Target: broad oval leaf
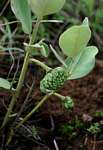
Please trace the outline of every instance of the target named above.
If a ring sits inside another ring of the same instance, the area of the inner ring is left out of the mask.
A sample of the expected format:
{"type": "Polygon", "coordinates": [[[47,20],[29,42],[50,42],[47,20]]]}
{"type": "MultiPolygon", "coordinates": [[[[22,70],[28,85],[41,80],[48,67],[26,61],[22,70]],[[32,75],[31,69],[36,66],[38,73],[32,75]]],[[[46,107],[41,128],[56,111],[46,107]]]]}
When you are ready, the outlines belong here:
{"type": "Polygon", "coordinates": [[[1,88],[5,89],[10,90],[11,85],[9,81],[5,79],[1,78],[0,79],[0,88],[1,88]]]}
{"type": "Polygon", "coordinates": [[[11,0],[11,6],[12,10],[17,18],[18,19],[19,19],[22,24],[23,31],[28,34],[30,34],[32,29],[32,25],[31,12],[30,7],[27,0],[11,0]]]}
{"type": "Polygon", "coordinates": [[[84,23],[86,21],[85,19],[82,25],[77,25],[72,27],[68,29],[60,36],[59,43],[60,47],[64,53],[66,55],[70,57],[74,57],[78,55],[83,48],[84,50],[84,46],[85,48],[87,44],[90,39],[91,35],[91,32],[88,24],[84,23]]]}
{"type": "Polygon", "coordinates": [[[32,10],[36,15],[37,17],[42,18],[44,16],[52,14],[58,12],[63,6],[65,2],[65,0],[28,0],[32,10]]]}
{"type": "Polygon", "coordinates": [[[74,61],[72,65],[71,69],[69,73],[70,73],[70,75],[68,79],[70,80],[73,79],[77,79],[85,76],[92,70],[95,65],[95,57],[98,52],[98,49],[97,48],[93,46],[88,46],[90,47],[87,47],[83,50],[81,54],[79,54],[75,59],[74,57],[74,61]]]}

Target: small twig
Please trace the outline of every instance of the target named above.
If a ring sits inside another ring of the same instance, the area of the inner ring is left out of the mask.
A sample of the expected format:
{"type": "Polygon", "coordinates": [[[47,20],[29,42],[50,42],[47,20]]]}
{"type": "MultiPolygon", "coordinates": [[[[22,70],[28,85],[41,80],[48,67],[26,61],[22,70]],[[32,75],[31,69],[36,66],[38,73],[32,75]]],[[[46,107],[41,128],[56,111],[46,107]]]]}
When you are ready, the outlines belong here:
{"type": "Polygon", "coordinates": [[[93,150],[95,150],[96,146],[96,137],[94,136],[93,146],[93,150]]]}
{"type": "Polygon", "coordinates": [[[55,149],[58,150],[59,150],[59,148],[55,139],[54,139],[53,143],[54,142],[55,149]]]}
{"type": "Polygon", "coordinates": [[[10,75],[12,70],[14,67],[15,63],[15,59],[11,51],[9,49],[9,53],[10,55],[12,60],[12,64],[9,71],[7,79],[8,78],[9,78],[10,75]]]}
{"type": "Polygon", "coordinates": [[[8,5],[10,1],[11,0],[8,0],[4,6],[1,12],[0,11],[0,16],[2,16],[8,5]]]}
{"type": "MultiPolygon", "coordinates": [[[[9,78],[10,74],[12,71],[14,67],[15,63],[15,59],[12,53],[13,52],[9,50],[11,49],[8,50],[12,60],[12,64],[8,74],[8,77],[6,78],[9,78]]],[[[9,45],[7,46],[12,47],[12,37],[11,35],[9,41],[10,39],[9,44],[9,45]]]]}
{"type": "Polygon", "coordinates": [[[20,63],[20,55],[18,59],[17,65],[16,72],[15,70],[14,76],[11,83],[11,87],[12,89],[12,85],[15,80],[17,74],[19,69],[20,63]]]}
{"type": "Polygon", "coordinates": [[[88,138],[87,134],[86,134],[84,142],[84,145],[86,145],[88,141],[88,138]]]}
{"type": "Polygon", "coordinates": [[[34,84],[35,84],[35,80],[34,80],[30,88],[26,98],[22,106],[21,107],[20,111],[18,112],[17,117],[15,121],[16,122],[22,113],[25,108],[25,107],[27,104],[29,98],[33,90],[34,84]]]}
{"type": "Polygon", "coordinates": [[[44,102],[54,93],[50,93],[46,95],[45,95],[39,103],[26,115],[23,119],[23,120],[19,122],[15,128],[17,129],[25,122],[31,117],[32,114],[33,116],[34,112],[35,112],[39,109],[42,104],[44,104],[44,102]]]}
{"type": "MultiPolygon", "coordinates": [[[[63,21],[61,20],[42,20],[41,23],[63,23],[63,21]]],[[[15,21],[17,20],[9,22],[8,23],[0,24],[0,26],[4,26],[17,23],[20,23],[20,21],[15,21]]],[[[31,22],[36,23],[36,20],[34,20],[31,22]]]]}
{"type": "Polygon", "coordinates": [[[5,51],[9,49],[10,50],[16,50],[21,52],[24,53],[24,50],[16,47],[7,47],[9,48],[5,48],[4,47],[5,51]]]}
{"type": "Polygon", "coordinates": [[[66,66],[65,62],[59,55],[51,45],[50,46],[50,47],[52,51],[60,63],[66,67],[67,69],[67,64],[66,66]]]}
{"type": "MultiPolygon", "coordinates": [[[[101,143],[103,143],[103,140],[100,140],[96,142],[100,144],[101,143]]],[[[91,143],[93,143],[92,140],[91,143]]]]}
{"type": "Polygon", "coordinates": [[[54,131],[55,127],[54,120],[53,121],[53,117],[54,116],[50,115],[51,125],[51,131],[54,131]]]}
{"type": "Polygon", "coordinates": [[[4,99],[1,100],[1,101],[3,105],[6,110],[8,109],[4,101],[4,99]]]}

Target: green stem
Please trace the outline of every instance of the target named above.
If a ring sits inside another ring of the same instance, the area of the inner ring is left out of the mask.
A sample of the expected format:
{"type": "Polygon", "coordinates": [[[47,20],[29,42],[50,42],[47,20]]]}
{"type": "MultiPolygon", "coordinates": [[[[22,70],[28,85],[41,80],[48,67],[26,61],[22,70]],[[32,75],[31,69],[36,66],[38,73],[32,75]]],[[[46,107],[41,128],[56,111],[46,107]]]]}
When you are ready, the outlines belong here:
{"type": "Polygon", "coordinates": [[[52,51],[61,64],[64,64],[62,65],[66,67],[64,68],[67,68],[67,64],[66,66],[65,62],[59,55],[54,48],[50,45],[50,47],[52,51]]]}
{"type": "Polygon", "coordinates": [[[64,99],[65,101],[65,96],[61,96],[63,95],[56,93],[52,94],[56,96],[63,101],[64,99]]]}
{"type": "Polygon", "coordinates": [[[40,61],[33,58],[31,58],[30,61],[32,63],[34,63],[41,67],[45,70],[46,70],[46,72],[50,71],[52,68],[49,67],[45,64],[41,62],[40,61]]]}
{"type": "MultiPolygon", "coordinates": [[[[10,103],[6,114],[4,118],[4,120],[2,124],[1,128],[5,128],[4,127],[8,121],[9,119],[9,117],[11,113],[13,108],[16,101],[19,96],[21,90],[25,77],[25,76],[28,68],[30,55],[31,53],[29,45],[28,47],[26,47],[26,54],[23,65],[21,73],[19,79],[15,93],[13,95],[10,103]]],[[[35,27],[31,36],[29,44],[30,45],[33,44],[36,38],[37,33],[40,22],[41,19],[38,19],[36,23],[35,27]]]]}
{"type": "Polygon", "coordinates": [[[45,95],[41,101],[32,109],[30,113],[29,113],[24,117],[22,121],[18,122],[20,123],[16,125],[18,126],[14,127],[17,129],[25,122],[30,118],[33,113],[37,111],[40,106],[53,94],[51,93],[46,95],[45,95]]]}

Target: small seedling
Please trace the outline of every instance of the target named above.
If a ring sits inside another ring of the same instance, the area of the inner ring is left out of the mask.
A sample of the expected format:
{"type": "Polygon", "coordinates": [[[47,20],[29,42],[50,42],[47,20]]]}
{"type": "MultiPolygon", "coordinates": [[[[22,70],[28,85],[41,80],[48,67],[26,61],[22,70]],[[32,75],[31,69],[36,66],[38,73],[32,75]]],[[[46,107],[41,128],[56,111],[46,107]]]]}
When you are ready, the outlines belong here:
{"type": "Polygon", "coordinates": [[[38,132],[35,126],[32,126],[31,130],[32,134],[33,137],[36,138],[37,138],[38,134],[38,132]]]}
{"type": "Polygon", "coordinates": [[[80,78],[85,76],[92,70],[95,65],[95,57],[98,52],[98,49],[94,46],[87,46],[91,36],[91,31],[89,27],[88,17],[87,19],[86,17],[81,25],[75,25],[69,28],[60,35],[59,41],[59,45],[63,56],[65,55],[66,59],[65,60],[59,56],[56,50],[51,46],[46,44],[45,42],[41,44],[41,42],[36,43],[36,41],[38,30],[40,25],[43,21],[44,16],[45,16],[56,13],[57,12],[62,8],[65,2],[65,0],[51,0],[53,1],[47,0],[11,0],[11,7],[15,15],[19,20],[21,22],[24,33],[28,34],[29,39],[29,43],[24,43],[26,55],[25,56],[23,65],[16,89],[11,88],[11,83],[5,79],[1,78],[0,79],[0,88],[10,90],[12,90],[12,98],[8,107],[8,109],[1,127],[1,129],[5,127],[10,118],[8,117],[10,116],[12,111],[13,111],[14,104],[17,102],[17,98],[19,98],[20,92],[23,86],[28,67],[30,63],[38,65],[43,68],[46,72],[46,74],[42,80],[40,82],[40,88],[41,92],[45,94],[45,95],[39,103],[16,125],[16,129],[20,127],[24,122],[28,120],[33,113],[38,110],[41,105],[51,96],[54,95],[58,97],[62,100],[66,102],[64,102],[65,107],[71,109],[74,105],[72,101],[69,97],[66,96],[66,97],[59,94],[57,92],[64,84],[67,80],[71,80],[80,78]],[[49,67],[45,64],[34,58],[33,51],[40,49],[41,55],[48,57],[47,47],[47,45],[51,51],[55,54],[56,58],[60,61],[61,65],[55,68],[54,69],[49,67]],[[34,28],[32,28],[31,10],[34,13],[37,19],[34,28]]]}
{"type": "Polygon", "coordinates": [[[66,124],[62,126],[60,130],[63,135],[66,135],[70,137],[71,138],[75,136],[77,134],[74,126],[72,125],[66,124]]]}
{"type": "Polygon", "coordinates": [[[71,138],[77,135],[78,130],[81,128],[83,128],[84,125],[80,119],[76,116],[76,118],[68,123],[61,126],[60,130],[62,134],[69,136],[71,138]]]}
{"type": "Polygon", "coordinates": [[[98,123],[95,123],[91,124],[91,125],[87,130],[90,134],[95,135],[96,135],[101,132],[100,124],[98,123]]]}

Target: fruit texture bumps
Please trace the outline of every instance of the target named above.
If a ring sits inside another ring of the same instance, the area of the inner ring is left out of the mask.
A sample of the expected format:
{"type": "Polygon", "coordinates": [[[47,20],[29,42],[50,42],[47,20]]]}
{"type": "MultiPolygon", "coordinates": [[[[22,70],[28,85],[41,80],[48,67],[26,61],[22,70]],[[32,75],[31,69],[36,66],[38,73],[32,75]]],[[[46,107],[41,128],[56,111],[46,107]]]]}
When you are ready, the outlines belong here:
{"type": "Polygon", "coordinates": [[[65,70],[65,69],[61,67],[56,67],[58,68],[53,69],[51,72],[47,73],[45,77],[41,80],[40,84],[40,88],[43,93],[45,93],[55,91],[59,89],[64,83],[67,79],[68,75],[65,70]]]}

